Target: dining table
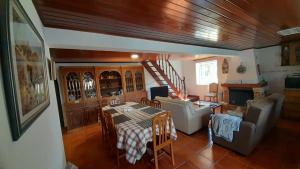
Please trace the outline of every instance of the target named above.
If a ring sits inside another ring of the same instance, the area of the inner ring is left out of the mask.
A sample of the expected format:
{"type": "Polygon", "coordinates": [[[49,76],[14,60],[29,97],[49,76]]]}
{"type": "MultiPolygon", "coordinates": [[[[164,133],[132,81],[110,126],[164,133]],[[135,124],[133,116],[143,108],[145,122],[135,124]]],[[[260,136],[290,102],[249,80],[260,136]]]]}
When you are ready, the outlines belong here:
{"type": "MultiPolygon", "coordinates": [[[[147,148],[147,143],[152,141],[152,121],[153,117],[162,112],[165,112],[165,110],[156,108],[146,105],[134,102],[125,102],[125,103],[114,105],[109,105],[102,108],[104,113],[111,113],[114,123],[117,135],[117,144],[116,146],[118,149],[125,150],[126,154],[126,159],[130,164],[135,164],[138,159],[139,161],[146,152],[147,148]]],[[[171,136],[174,141],[177,137],[175,126],[172,119],[171,130],[171,136]]]]}

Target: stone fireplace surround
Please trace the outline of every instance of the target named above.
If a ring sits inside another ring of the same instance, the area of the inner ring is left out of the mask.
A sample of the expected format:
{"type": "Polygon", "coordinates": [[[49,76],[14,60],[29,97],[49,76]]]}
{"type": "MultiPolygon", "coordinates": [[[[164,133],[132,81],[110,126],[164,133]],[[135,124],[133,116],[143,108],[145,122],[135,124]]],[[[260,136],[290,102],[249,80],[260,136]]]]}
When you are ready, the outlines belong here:
{"type": "Polygon", "coordinates": [[[230,89],[251,90],[253,90],[253,93],[254,99],[260,97],[265,96],[265,88],[267,85],[267,83],[248,84],[244,83],[246,84],[240,83],[242,84],[223,83],[221,85],[223,89],[223,101],[226,103],[231,103],[229,102],[230,94],[230,89]]]}

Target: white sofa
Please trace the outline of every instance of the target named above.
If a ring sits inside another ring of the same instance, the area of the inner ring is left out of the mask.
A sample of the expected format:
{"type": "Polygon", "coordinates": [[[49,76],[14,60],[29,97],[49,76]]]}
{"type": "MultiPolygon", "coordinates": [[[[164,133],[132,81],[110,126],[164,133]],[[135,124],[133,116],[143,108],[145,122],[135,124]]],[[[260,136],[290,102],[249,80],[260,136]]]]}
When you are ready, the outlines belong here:
{"type": "Polygon", "coordinates": [[[177,129],[187,134],[191,134],[195,132],[203,127],[208,125],[209,117],[212,112],[209,106],[200,106],[196,105],[189,101],[186,101],[177,99],[173,99],[166,97],[156,97],[155,99],[159,100],[161,103],[162,109],[172,112],[173,116],[174,123],[176,128],[177,129]]]}

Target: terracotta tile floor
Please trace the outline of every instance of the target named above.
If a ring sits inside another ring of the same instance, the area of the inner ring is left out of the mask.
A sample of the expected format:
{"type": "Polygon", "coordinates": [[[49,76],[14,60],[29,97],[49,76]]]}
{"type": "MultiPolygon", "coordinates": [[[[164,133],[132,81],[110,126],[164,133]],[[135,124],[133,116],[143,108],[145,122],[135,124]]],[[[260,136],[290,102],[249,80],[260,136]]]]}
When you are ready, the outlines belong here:
{"type": "MultiPolygon", "coordinates": [[[[170,162],[168,157],[162,156],[159,160],[159,168],[162,169],[176,168],[181,169],[300,169],[300,123],[296,122],[281,120],[276,128],[273,129],[249,156],[245,157],[235,153],[229,150],[216,145],[211,146],[208,144],[207,129],[203,129],[189,136],[177,131],[178,138],[174,143],[175,166],[173,167],[170,162]]],[[[77,165],[81,169],[109,169],[116,168],[116,164],[114,156],[111,155],[107,145],[101,138],[100,128],[97,124],[93,126],[87,127],[64,134],[64,141],[67,160],[77,165]]],[[[125,158],[121,160],[121,168],[150,169],[154,168],[154,165],[150,162],[149,157],[145,156],[134,165],[128,164],[125,158]]]]}

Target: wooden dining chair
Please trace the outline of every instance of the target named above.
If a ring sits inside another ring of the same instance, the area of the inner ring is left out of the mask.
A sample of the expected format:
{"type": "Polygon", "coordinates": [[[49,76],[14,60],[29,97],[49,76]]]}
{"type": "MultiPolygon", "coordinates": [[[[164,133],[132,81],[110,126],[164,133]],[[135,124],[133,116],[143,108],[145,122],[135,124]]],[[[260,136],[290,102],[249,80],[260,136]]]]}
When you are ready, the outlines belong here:
{"type": "Polygon", "coordinates": [[[165,152],[170,156],[172,163],[173,167],[175,163],[173,151],[173,145],[171,136],[172,122],[172,113],[170,112],[164,112],[160,113],[153,118],[152,127],[153,138],[152,136],[153,144],[153,151],[155,164],[155,168],[158,169],[158,152],[161,150],[165,152]],[[170,152],[166,152],[166,148],[169,147],[170,152]]]}
{"type": "Polygon", "coordinates": [[[142,97],[140,101],[140,103],[146,105],[150,105],[150,102],[147,97],[142,97]]]}
{"type": "Polygon", "coordinates": [[[118,169],[120,165],[119,159],[125,157],[126,154],[124,150],[123,151],[119,149],[116,147],[117,143],[117,135],[116,130],[111,113],[107,113],[109,112],[105,113],[104,113],[106,124],[107,122],[108,132],[109,141],[111,148],[112,152],[115,153],[117,160],[117,165],[118,169]]]}
{"type": "Polygon", "coordinates": [[[101,108],[99,113],[100,121],[101,128],[102,132],[102,136],[104,140],[107,140],[108,138],[108,134],[107,136],[108,132],[108,128],[105,120],[104,113],[102,110],[102,108],[101,108]]]}
{"type": "Polygon", "coordinates": [[[106,99],[101,99],[100,105],[103,107],[107,106],[108,104],[109,106],[109,101],[106,99]]]}
{"type": "Polygon", "coordinates": [[[161,108],[161,102],[158,100],[154,100],[156,99],[150,101],[150,106],[157,108],[161,108]]]}
{"type": "Polygon", "coordinates": [[[213,83],[209,84],[209,93],[207,93],[204,97],[204,99],[206,102],[208,97],[209,100],[208,101],[213,102],[211,101],[216,102],[218,102],[218,84],[216,83],[213,83]]]}

